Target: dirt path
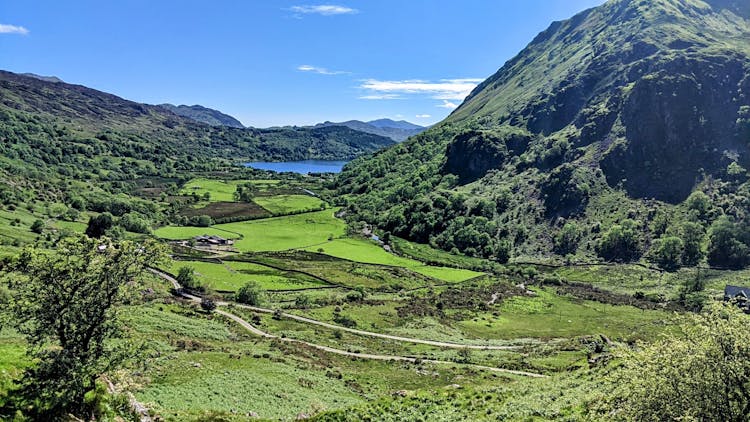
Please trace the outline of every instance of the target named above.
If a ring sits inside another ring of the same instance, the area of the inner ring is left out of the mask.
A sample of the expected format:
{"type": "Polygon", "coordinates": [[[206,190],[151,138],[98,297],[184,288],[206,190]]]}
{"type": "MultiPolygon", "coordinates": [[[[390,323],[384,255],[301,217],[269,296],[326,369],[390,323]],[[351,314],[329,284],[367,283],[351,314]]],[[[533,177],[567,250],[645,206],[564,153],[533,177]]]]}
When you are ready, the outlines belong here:
{"type": "MultiPolygon", "coordinates": [[[[421,344],[439,347],[458,349],[485,350],[514,350],[520,348],[517,346],[507,346],[477,345],[419,339],[385,334],[372,332],[339,326],[305,317],[287,313],[281,312],[282,317],[294,320],[300,322],[368,337],[378,338],[415,344],[421,344]]],[[[234,304],[234,306],[260,313],[273,314],[275,311],[271,309],[238,304],[234,304]]],[[[160,271],[151,269],[151,271],[172,283],[176,290],[180,289],[179,283],[172,277],[160,271]]],[[[226,306],[230,303],[220,302],[216,304],[222,306],[226,306]]],[[[186,295],[193,300],[201,300],[194,296],[186,295]]]]}
{"type": "MultiPolygon", "coordinates": [[[[229,312],[218,309],[214,312],[232,320],[250,332],[261,337],[278,340],[290,343],[302,344],[326,352],[344,356],[375,360],[388,361],[423,362],[446,365],[456,365],[495,372],[538,378],[543,378],[547,376],[541,374],[472,364],[463,364],[455,362],[400,356],[360,353],[351,352],[295,339],[284,338],[262,331],[245,320],[229,312]]],[[[281,313],[283,316],[309,323],[353,332],[358,334],[414,343],[437,345],[442,347],[463,348],[476,348],[485,349],[490,346],[460,345],[453,343],[433,342],[428,340],[412,339],[344,328],[294,315],[281,313]]],[[[168,281],[179,291],[181,287],[176,279],[160,271],[151,269],[153,273],[168,281]]],[[[242,305],[241,307],[259,312],[273,313],[273,310],[242,305]]],[[[194,302],[200,302],[202,298],[182,292],[182,296],[194,302]]],[[[228,302],[217,302],[217,306],[228,306],[228,302]]],[[[494,346],[502,348],[506,349],[510,346],[494,346]]]]}

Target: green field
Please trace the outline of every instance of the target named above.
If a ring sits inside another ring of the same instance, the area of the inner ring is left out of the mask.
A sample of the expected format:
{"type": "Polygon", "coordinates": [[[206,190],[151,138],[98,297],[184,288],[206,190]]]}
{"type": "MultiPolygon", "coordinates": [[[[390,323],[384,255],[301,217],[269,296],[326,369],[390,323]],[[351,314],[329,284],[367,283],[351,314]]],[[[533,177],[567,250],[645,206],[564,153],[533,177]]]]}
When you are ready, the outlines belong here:
{"type": "Polygon", "coordinates": [[[274,196],[256,196],[253,201],[273,214],[278,215],[288,214],[297,212],[319,210],[326,204],[318,198],[307,195],[276,195],[274,196]]]}
{"type": "Polygon", "coordinates": [[[172,226],[165,226],[154,231],[154,235],[160,238],[170,240],[186,240],[197,236],[206,235],[214,235],[229,239],[235,239],[239,237],[239,234],[220,229],[219,226],[207,227],[194,227],[172,226]]]}
{"type": "Polygon", "coordinates": [[[342,237],[345,233],[345,223],[333,216],[335,210],[325,210],[316,212],[244,222],[223,224],[214,226],[214,228],[242,234],[243,238],[235,241],[235,247],[242,252],[273,251],[280,251],[306,247],[327,242],[329,238],[342,237]]]}
{"type": "Polygon", "coordinates": [[[185,184],[180,192],[185,195],[191,195],[194,193],[202,197],[205,193],[209,193],[211,201],[220,201],[231,202],[235,200],[234,195],[237,185],[248,182],[243,180],[231,181],[214,180],[203,178],[198,178],[190,181],[185,184]]]}
{"type": "Polygon", "coordinates": [[[458,282],[480,276],[482,273],[469,270],[428,266],[419,261],[398,256],[388,252],[372,241],[361,239],[347,239],[335,239],[322,245],[311,246],[304,249],[313,252],[319,252],[322,248],[322,253],[332,256],[359,262],[402,267],[438,279],[451,282],[458,282]]]}
{"type": "Polygon", "coordinates": [[[246,262],[228,261],[220,264],[201,261],[171,261],[171,265],[166,269],[173,274],[177,274],[180,267],[186,266],[194,269],[197,277],[201,284],[220,291],[235,291],[250,281],[257,282],[263,289],[271,291],[276,290],[290,290],[311,288],[325,286],[323,283],[313,278],[302,275],[278,270],[256,264],[246,262]]]}

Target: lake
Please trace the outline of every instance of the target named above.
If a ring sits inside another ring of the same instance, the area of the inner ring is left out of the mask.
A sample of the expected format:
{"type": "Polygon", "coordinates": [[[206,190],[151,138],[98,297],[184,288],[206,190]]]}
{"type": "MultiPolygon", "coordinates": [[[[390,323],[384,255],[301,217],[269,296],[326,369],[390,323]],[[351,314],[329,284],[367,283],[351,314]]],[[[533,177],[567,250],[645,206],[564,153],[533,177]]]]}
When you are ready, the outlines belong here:
{"type": "Polygon", "coordinates": [[[306,160],[302,161],[278,162],[247,162],[244,166],[262,170],[268,170],[278,172],[292,172],[301,174],[316,173],[340,173],[343,167],[349,161],[336,161],[314,160],[306,160]]]}

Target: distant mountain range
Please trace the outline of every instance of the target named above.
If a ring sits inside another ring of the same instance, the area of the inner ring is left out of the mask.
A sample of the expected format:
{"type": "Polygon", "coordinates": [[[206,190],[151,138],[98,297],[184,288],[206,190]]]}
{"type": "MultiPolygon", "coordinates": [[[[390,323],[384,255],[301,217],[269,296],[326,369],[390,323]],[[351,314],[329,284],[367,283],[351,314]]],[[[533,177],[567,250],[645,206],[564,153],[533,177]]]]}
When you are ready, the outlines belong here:
{"type": "Polygon", "coordinates": [[[244,125],[240,121],[233,117],[217,110],[197,105],[190,106],[186,105],[160,104],[159,106],[168,110],[180,116],[199,122],[214,126],[226,126],[238,128],[244,128],[244,125]]]}
{"type": "MultiPolygon", "coordinates": [[[[311,159],[326,160],[347,160],[395,144],[391,138],[358,131],[342,126],[311,128],[294,127],[265,129],[210,125],[199,121],[196,113],[189,119],[164,107],[134,102],[83,86],[62,82],[57,78],[0,71],[0,185],[12,175],[19,176],[16,182],[40,187],[39,180],[71,177],[89,180],[105,180],[133,180],[139,177],[172,175],[194,170],[212,170],[224,165],[245,161],[290,161],[311,159]],[[96,169],[90,175],[85,169],[96,169]]],[[[201,107],[188,107],[203,116],[214,116],[217,120],[223,114],[201,107]]],[[[187,108],[176,107],[181,113],[187,108]]]]}
{"type": "Polygon", "coordinates": [[[365,122],[357,120],[353,120],[337,123],[328,121],[317,125],[314,127],[344,126],[359,131],[369,133],[390,138],[397,142],[401,142],[412,136],[416,135],[428,129],[427,128],[405,121],[396,121],[389,119],[379,119],[374,121],[365,122]]]}

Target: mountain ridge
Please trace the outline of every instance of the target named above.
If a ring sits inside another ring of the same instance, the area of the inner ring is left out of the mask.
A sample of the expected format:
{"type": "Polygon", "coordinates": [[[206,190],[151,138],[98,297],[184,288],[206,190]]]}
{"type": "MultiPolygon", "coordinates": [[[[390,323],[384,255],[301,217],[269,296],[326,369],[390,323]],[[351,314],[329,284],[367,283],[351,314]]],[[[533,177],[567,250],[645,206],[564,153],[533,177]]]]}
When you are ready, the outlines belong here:
{"type": "Polygon", "coordinates": [[[226,126],[238,128],[243,128],[245,127],[240,121],[233,117],[220,111],[199,105],[194,105],[190,106],[186,105],[176,105],[166,103],[157,105],[166,109],[175,114],[203,123],[214,126],[226,126]]]}
{"type": "Polygon", "coordinates": [[[411,140],[348,166],[338,180],[339,190],[355,217],[410,239],[481,256],[505,256],[555,257],[556,238],[568,221],[578,224],[580,243],[574,250],[592,259],[605,239],[606,229],[631,219],[638,224],[640,258],[656,246],[663,233],[649,226],[658,212],[676,221],[686,221],[691,196],[698,190],[722,206],[717,211],[739,222],[745,218],[744,193],[747,188],[744,169],[750,165],[750,42],[750,26],[740,2],[687,0],[610,0],[604,5],[581,12],[570,19],[554,23],[489,78],[477,86],[456,111],[434,127],[411,140]]]}
{"type": "Polygon", "coordinates": [[[428,128],[404,121],[394,121],[390,119],[378,119],[369,122],[365,122],[357,120],[351,120],[343,122],[332,122],[328,121],[318,124],[312,127],[343,126],[348,127],[354,130],[360,131],[390,138],[397,142],[401,142],[426,130],[428,128]]]}

